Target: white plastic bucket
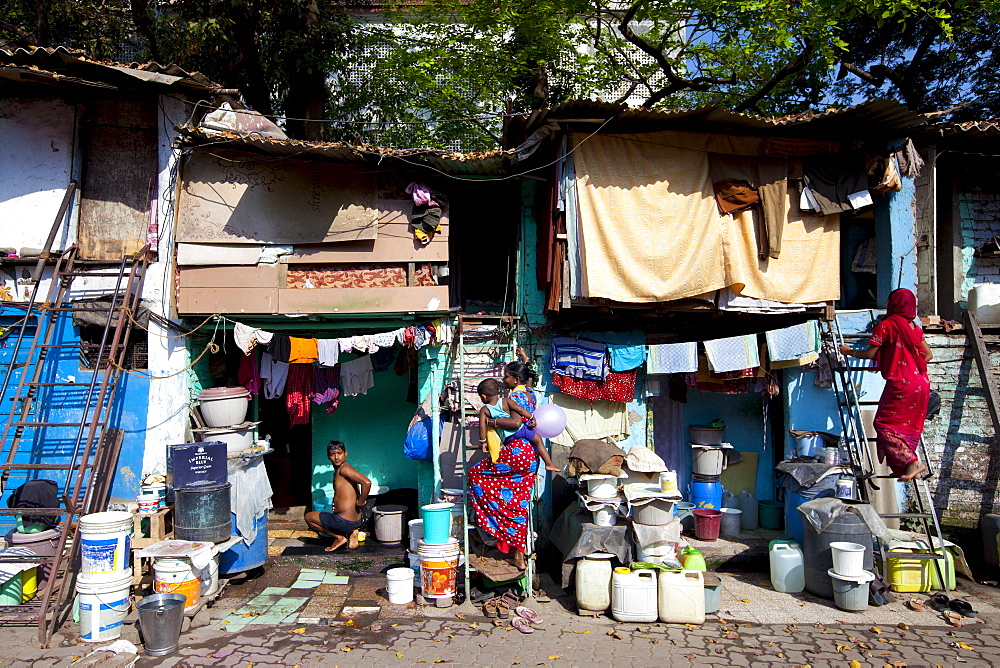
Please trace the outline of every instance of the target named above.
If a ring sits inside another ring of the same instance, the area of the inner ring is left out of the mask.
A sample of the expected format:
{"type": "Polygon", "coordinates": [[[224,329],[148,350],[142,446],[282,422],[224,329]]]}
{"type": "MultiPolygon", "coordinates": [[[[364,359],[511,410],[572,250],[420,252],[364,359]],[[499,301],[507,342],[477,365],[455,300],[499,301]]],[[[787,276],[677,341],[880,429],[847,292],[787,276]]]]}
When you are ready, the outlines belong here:
{"type": "Polygon", "coordinates": [[[387,578],[387,589],[388,599],[391,604],[407,604],[413,601],[414,585],[415,572],[409,568],[394,568],[388,570],[386,574],[387,578]]]}
{"type": "Polygon", "coordinates": [[[617,497],[617,477],[609,475],[599,475],[595,474],[586,480],[588,488],[588,496],[601,499],[617,497]]]}
{"type": "Polygon", "coordinates": [[[659,479],[660,491],[665,493],[678,491],[677,480],[677,475],[675,471],[665,471],[660,473],[659,474],[659,479]]]}
{"type": "Polygon", "coordinates": [[[409,551],[416,554],[418,547],[418,542],[423,539],[424,535],[423,523],[422,519],[408,520],[409,542],[409,551]]]}
{"type": "Polygon", "coordinates": [[[92,581],[101,577],[106,580],[117,580],[121,578],[121,573],[130,567],[130,543],[133,526],[133,519],[131,513],[120,511],[111,511],[81,516],[79,523],[81,546],[81,567],[80,574],[92,581]]]}
{"type": "Polygon", "coordinates": [[[151,514],[155,513],[159,505],[159,496],[151,494],[147,495],[143,494],[136,498],[137,508],[137,512],[140,514],[151,514]]]}
{"type": "Polygon", "coordinates": [[[420,569],[420,559],[418,554],[414,551],[408,551],[407,553],[409,568],[415,572],[415,573],[419,573],[420,569]]]}
{"type": "Polygon", "coordinates": [[[185,558],[161,557],[155,559],[153,564],[154,576],[154,593],[174,593],[186,596],[185,610],[192,609],[200,603],[202,587],[200,574],[193,567],[190,560],[185,558]]]}
{"type": "Polygon", "coordinates": [[[863,571],[857,576],[847,576],[836,573],[833,569],[829,569],[828,574],[831,578],[835,605],[842,610],[854,612],[864,611],[868,606],[870,588],[869,584],[874,578],[874,573],[863,571]]]}
{"type": "Polygon", "coordinates": [[[594,511],[592,511],[593,521],[596,526],[608,527],[616,525],[617,521],[615,508],[611,506],[605,505],[594,511]]]}
{"type": "Polygon", "coordinates": [[[865,546],[855,543],[838,541],[830,543],[832,554],[833,571],[839,575],[850,577],[856,577],[861,576],[864,571],[864,566],[865,546]]]}
{"type": "Polygon", "coordinates": [[[218,591],[219,585],[219,564],[220,554],[215,554],[210,561],[207,567],[201,571],[201,597],[211,596],[218,591]]]}
{"type": "Polygon", "coordinates": [[[77,577],[76,590],[78,596],[80,637],[84,642],[101,642],[119,638],[124,620],[128,613],[131,605],[129,592],[132,582],[132,569],[118,573],[116,580],[100,576],[95,580],[82,573],[77,577]]]}
{"type": "Polygon", "coordinates": [[[460,547],[457,539],[449,539],[448,543],[434,544],[429,544],[421,540],[418,545],[418,554],[420,561],[422,595],[426,598],[446,598],[454,596],[456,590],[459,561],[460,547]]]}

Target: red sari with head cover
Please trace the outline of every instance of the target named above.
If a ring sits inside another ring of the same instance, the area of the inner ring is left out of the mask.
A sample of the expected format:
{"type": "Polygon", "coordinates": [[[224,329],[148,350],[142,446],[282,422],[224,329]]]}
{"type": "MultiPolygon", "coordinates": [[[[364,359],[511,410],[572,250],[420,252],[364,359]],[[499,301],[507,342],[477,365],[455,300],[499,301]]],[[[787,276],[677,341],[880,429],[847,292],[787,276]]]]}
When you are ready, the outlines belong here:
{"type": "Polygon", "coordinates": [[[874,422],[877,439],[876,444],[880,460],[888,465],[896,476],[901,475],[907,466],[917,459],[916,453],[925,420],[930,390],[926,360],[922,346],[923,331],[912,323],[916,316],[916,298],[911,291],[904,288],[891,292],[887,305],[887,316],[875,326],[868,343],[879,348],[873,363],[873,369],[878,370],[886,380],[874,422]]]}

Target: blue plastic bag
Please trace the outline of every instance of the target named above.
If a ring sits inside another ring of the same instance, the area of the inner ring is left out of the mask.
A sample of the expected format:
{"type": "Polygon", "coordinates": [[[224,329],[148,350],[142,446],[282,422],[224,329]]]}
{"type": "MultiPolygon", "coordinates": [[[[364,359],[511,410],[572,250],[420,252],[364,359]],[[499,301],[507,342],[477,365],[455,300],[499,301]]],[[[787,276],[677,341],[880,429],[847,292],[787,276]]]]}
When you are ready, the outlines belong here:
{"type": "MultiPolygon", "coordinates": [[[[405,438],[403,452],[406,457],[412,459],[422,461],[432,461],[433,457],[433,450],[431,446],[431,419],[429,417],[419,421],[410,427],[405,438]]],[[[445,420],[441,419],[441,425],[443,426],[445,420]]],[[[439,428],[439,438],[441,432],[439,428]]]]}

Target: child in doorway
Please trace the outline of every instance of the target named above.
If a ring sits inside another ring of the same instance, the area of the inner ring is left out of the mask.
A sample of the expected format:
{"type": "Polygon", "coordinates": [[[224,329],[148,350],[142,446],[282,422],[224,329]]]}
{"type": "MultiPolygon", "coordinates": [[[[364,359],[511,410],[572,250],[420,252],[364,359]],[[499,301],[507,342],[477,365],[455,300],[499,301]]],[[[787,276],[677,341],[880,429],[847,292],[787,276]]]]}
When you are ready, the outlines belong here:
{"type": "Polygon", "coordinates": [[[350,550],[358,547],[358,536],[361,519],[360,509],[364,506],[371,486],[370,480],[355,470],[347,461],[347,450],[343,441],[331,440],[327,448],[328,458],[334,468],[333,485],[334,493],[332,506],[334,513],[313,511],[305,513],[304,519],[311,530],[334,539],[331,545],[326,548],[327,552],[335,551],[347,543],[350,550]]]}
{"type": "MultiPolygon", "coordinates": [[[[479,418],[480,430],[480,444],[485,452],[490,452],[488,435],[488,427],[494,428],[504,444],[516,439],[530,441],[544,464],[547,471],[561,471],[553,463],[541,437],[535,433],[533,415],[513,401],[500,396],[500,383],[494,379],[487,379],[478,384],[477,391],[483,403],[479,418]]],[[[491,457],[496,461],[497,452],[491,452],[491,457]]]]}

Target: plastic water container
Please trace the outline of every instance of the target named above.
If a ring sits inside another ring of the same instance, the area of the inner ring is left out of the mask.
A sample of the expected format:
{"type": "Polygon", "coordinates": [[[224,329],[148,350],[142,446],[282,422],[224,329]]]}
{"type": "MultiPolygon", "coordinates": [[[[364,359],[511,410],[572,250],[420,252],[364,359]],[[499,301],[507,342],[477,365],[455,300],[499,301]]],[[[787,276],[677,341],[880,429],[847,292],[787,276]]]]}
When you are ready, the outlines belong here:
{"type": "Polygon", "coordinates": [[[93,579],[104,575],[106,579],[120,579],[121,572],[131,567],[130,547],[133,528],[133,520],[130,512],[110,511],[85,515],[81,517],[79,523],[81,547],[81,573],[93,579]]]}
{"type": "Polygon", "coordinates": [[[857,543],[865,546],[864,570],[873,571],[872,539],[870,530],[860,517],[850,512],[844,512],[828,525],[821,534],[808,522],[804,522],[805,541],[803,545],[803,557],[805,570],[806,590],[815,595],[825,598],[833,598],[831,579],[826,571],[833,569],[833,563],[831,543],[836,542],[846,542],[857,543]]]}
{"type": "Polygon", "coordinates": [[[798,544],[789,540],[776,540],[770,542],[769,549],[770,576],[772,585],[776,591],[787,593],[801,593],[805,587],[805,576],[802,550],[798,544]]]}
{"type": "Polygon", "coordinates": [[[693,476],[689,488],[690,501],[695,504],[696,508],[718,509],[722,507],[722,500],[724,489],[718,477],[701,477],[693,476]]]}
{"type": "Polygon", "coordinates": [[[592,516],[593,522],[596,526],[605,527],[615,526],[617,523],[617,516],[615,507],[604,505],[599,508],[598,510],[592,511],[592,516]]]}
{"type": "Polygon", "coordinates": [[[421,506],[421,516],[423,520],[424,537],[423,541],[428,544],[444,544],[449,542],[450,538],[452,516],[451,511],[454,503],[434,503],[421,506]]]}
{"type": "MultiPolygon", "coordinates": [[[[445,543],[429,543],[425,540],[419,541],[418,546],[418,555],[420,559],[421,581],[422,593],[425,598],[449,598],[454,596],[456,591],[459,556],[461,549],[457,540],[449,537],[445,543]]],[[[449,509],[447,517],[451,518],[449,509]]]]}
{"type": "Polygon", "coordinates": [[[732,492],[727,490],[723,492],[722,499],[722,508],[739,508],[738,503],[737,496],[732,492]]]}
{"type": "Polygon", "coordinates": [[[705,619],[705,597],[703,572],[694,570],[685,570],[681,571],[663,571],[659,572],[658,591],[658,611],[660,621],[667,623],[702,624],[705,619]]]}
{"type": "Polygon", "coordinates": [[[704,475],[716,476],[720,475],[725,467],[725,448],[717,446],[692,445],[692,471],[697,474],[704,475]]]}
{"type": "Polygon", "coordinates": [[[409,568],[393,568],[386,571],[387,581],[387,592],[389,603],[398,605],[407,604],[413,601],[415,572],[409,568]]]}
{"type": "Polygon", "coordinates": [[[892,590],[901,593],[927,592],[940,589],[955,590],[954,556],[949,548],[945,548],[945,561],[937,561],[945,575],[945,585],[942,586],[933,560],[923,559],[908,559],[904,556],[915,552],[929,552],[926,542],[916,541],[894,546],[887,554],[887,571],[886,578],[892,590]]]}
{"type": "Polygon", "coordinates": [[[622,622],[655,622],[658,617],[657,584],[656,574],[653,570],[641,569],[626,573],[615,572],[612,577],[612,614],[615,619],[622,622]]]}
{"type": "Polygon", "coordinates": [[[189,610],[197,606],[201,600],[201,573],[193,568],[191,561],[185,558],[161,557],[155,559],[153,564],[154,576],[154,593],[170,593],[183,595],[187,598],[183,609],[189,610]]]}
{"type": "Polygon", "coordinates": [[[832,568],[827,571],[832,583],[833,597],[836,606],[842,610],[854,612],[859,612],[867,609],[870,591],[869,583],[875,578],[871,572],[865,571],[856,576],[848,576],[837,574],[832,568]]]}
{"type": "Polygon", "coordinates": [[[109,579],[102,577],[92,580],[82,573],[77,577],[76,588],[78,597],[79,611],[80,637],[84,642],[102,642],[119,637],[124,620],[130,609],[131,603],[129,592],[132,582],[132,569],[120,572],[117,578],[109,579]]]}
{"type": "MultiPolygon", "coordinates": [[[[373,508],[376,540],[387,545],[397,545],[402,541],[407,507],[400,505],[381,505],[373,508]]],[[[448,517],[448,531],[450,537],[450,511],[448,517]]]]}
{"type": "Polygon", "coordinates": [[[733,537],[737,536],[741,533],[742,521],[742,510],[734,507],[723,507],[721,511],[720,535],[724,536],[733,537]]]}
{"type": "Polygon", "coordinates": [[[839,575],[852,576],[860,576],[864,569],[865,546],[857,543],[839,541],[830,543],[832,554],[833,571],[839,575]]]}
{"type": "Polygon", "coordinates": [[[209,427],[226,427],[239,424],[245,420],[249,405],[250,393],[242,386],[236,387],[223,387],[209,388],[202,391],[198,398],[200,412],[205,423],[209,427]]]}
{"type": "Polygon", "coordinates": [[[683,570],[690,570],[707,571],[707,565],[703,554],[696,548],[690,546],[686,546],[681,550],[680,559],[683,570]]]}
{"type": "Polygon", "coordinates": [[[758,502],[754,495],[747,490],[743,490],[738,497],[738,506],[742,511],[741,521],[742,521],[742,530],[747,531],[757,530],[759,523],[759,509],[758,502]]]}
{"type": "Polygon", "coordinates": [[[585,556],[577,561],[575,572],[575,587],[577,606],[581,612],[604,612],[611,604],[611,583],[612,571],[611,560],[614,555],[598,552],[585,556]]]}
{"type": "Polygon", "coordinates": [[[968,308],[975,313],[980,324],[987,325],[1000,324],[1000,284],[990,283],[978,283],[973,285],[968,294],[968,308]]]}

